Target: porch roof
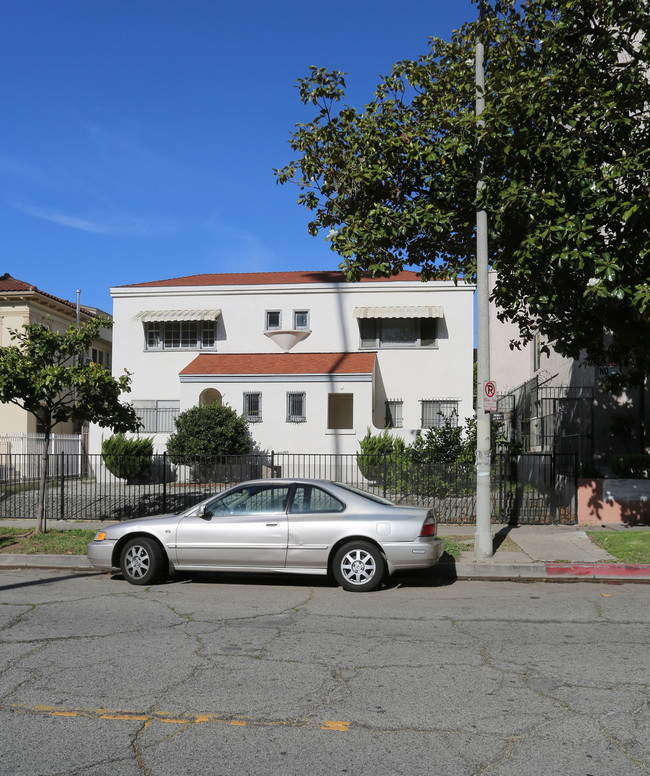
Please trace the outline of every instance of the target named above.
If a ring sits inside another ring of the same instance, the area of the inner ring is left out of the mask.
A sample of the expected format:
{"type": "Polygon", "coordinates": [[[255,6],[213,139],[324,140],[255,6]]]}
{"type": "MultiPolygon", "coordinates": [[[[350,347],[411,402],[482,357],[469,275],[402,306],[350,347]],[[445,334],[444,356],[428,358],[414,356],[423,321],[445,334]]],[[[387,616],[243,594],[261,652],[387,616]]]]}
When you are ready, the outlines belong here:
{"type": "Polygon", "coordinates": [[[310,353],[296,354],[292,353],[220,354],[201,354],[180,372],[180,376],[259,375],[302,375],[363,374],[372,375],[377,353],[338,353],[310,353]]]}

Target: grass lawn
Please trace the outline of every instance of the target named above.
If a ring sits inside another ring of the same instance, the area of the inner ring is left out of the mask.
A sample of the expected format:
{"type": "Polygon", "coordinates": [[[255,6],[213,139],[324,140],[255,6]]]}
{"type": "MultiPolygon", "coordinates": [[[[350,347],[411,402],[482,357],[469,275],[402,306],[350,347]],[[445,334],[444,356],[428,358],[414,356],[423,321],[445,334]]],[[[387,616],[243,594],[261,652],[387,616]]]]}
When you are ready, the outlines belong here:
{"type": "Polygon", "coordinates": [[[91,541],[97,532],[96,530],[82,529],[57,529],[50,530],[46,533],[35,536],[24,536],[30,529],[0,526],[0,552],[8,553],[33,554],[86,555],[86,544],[91,541]]]}
{"type": "Polygon", "coordinates": [[[650,530],[644,531],[615,531],[609,532],[601,531],[588,533],[592,541],[617,558],[620,562],[639,564],[650,564],[650,530]]]}

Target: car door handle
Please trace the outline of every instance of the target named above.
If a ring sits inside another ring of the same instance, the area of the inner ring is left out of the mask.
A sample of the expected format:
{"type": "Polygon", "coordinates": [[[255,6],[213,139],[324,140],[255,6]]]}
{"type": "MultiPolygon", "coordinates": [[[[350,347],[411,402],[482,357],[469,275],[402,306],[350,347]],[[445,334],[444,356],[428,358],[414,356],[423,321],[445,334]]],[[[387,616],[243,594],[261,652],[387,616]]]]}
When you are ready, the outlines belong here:
{"type": "Polygon", "coordinates": [[[269,527],[275,527],[279,524],[276,522],[272,523],[266,523],[266,526],[269,527]]]}

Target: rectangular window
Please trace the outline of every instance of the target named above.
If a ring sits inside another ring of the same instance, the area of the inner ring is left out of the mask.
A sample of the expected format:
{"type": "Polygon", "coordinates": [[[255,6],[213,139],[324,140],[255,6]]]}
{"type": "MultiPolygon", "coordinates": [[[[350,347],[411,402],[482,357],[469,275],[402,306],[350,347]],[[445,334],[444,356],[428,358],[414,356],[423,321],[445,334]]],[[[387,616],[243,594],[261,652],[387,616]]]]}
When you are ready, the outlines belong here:
{"type": "Polygon", "coordinates": [[[147,350],[158,350],[162,348],[161,329],[159,322],[150,322],[145,324],[145,341],[147,350]]]}
{"type": "Polygon", "coordinates": [[[353,416],[353,394],[341,393],[330,393],[328,396],[328,429],[333,430],[354,429],[353,416]]]}
{"type": "Polygon", "coordinates": [[[110,355],[101,350],[95,348],[91,348],[91,361],[96,364],[110,368],[110,355]]]}
{"type": "Polygon", "coordinates": [[[378,347],[377,342],[377,321],[373,319],[359,319],[360,333],[360,348],[373,348],[378,347]]]}
{"type": "Polygon", "coordinates": [[[175,431],[175,420],[180,413],[180,401],[176,400],[137,400],[133,402],[133,407],[142,424],[139,433],[169,433],[175,431]]]}
{"type": "Polygon", "coordinates": [[[287,414],[286,418],[287,422],[306,422],[306,393],[295,393],[291,392],[287,394],[287,414]]]}
{"type": "Polygon", "coordinates": [[[309,330],[309,312],[305,310],[298,310],[294,312],[294,330],[309,330]]]}
{"type": "Polygon", "coordinates": [[[401,428],[403,423],[402,416],[403,402],[400,400],[392,400],[390,401],[386,401],[385,406],[386,413],[385,416],[385,421],[386,427],[393,428],[401,428]]]}
{"type": "Polygon", "coordinates": [[[200,344],[202,348],[214,348],[216,339],[216,321],[212,320],[207,320],[202,322],[202,340],[200,344]]]}
{"type": "Polygon", "coordinates": [[[274,310],[266,311],[266,315],[265,330],[269,331],[279,329],[281,328],[281,315],[280,311],[274,310]]]}
{"type": "Polygon", "coordinates": [[[455,427],[458,426],[458,408],[459,402],[456,400],[421,400],[421,428],[442,428],[448,425],[455,427]]]}
{"type": "Polygon", "coordinates": [[[262,393],[249,393],[245,392],[243,395],[243,414],[245,419],[249,422],[262,422],[262,393]]]}
{"type": "Polygon", "coordinates": [[[379,318],[373,319],[359,318],[360,349],[402,348],[435,347],[437,342],[437,318],[379,318]]]}
{"type": "Polygon", "coordinates": [[[145,350],[174,350],[181,349],[185,350],[214,349],[216,342],[216,324],[214,320],[205,321],[180,321],[148,322],[144,323],[145,331],[145,350]]]}

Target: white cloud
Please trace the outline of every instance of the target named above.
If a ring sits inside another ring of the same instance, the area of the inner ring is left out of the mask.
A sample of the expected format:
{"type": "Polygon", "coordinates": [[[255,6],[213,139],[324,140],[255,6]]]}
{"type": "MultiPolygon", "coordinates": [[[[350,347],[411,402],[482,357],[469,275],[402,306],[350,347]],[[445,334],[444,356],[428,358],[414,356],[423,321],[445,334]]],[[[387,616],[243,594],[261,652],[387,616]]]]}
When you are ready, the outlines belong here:
{"type": "Polygon", "coordinates": [[[176,224],[156,221],[129,216],[114,216],[102,218],[87,218],[69,214],[50,208],[37,207],[18,202],[6,203],[25,214],[37,218],[62,226],[95,234],[114,236],[122,235],[151,236],[172,232],[176,230],[176,224]]]}

